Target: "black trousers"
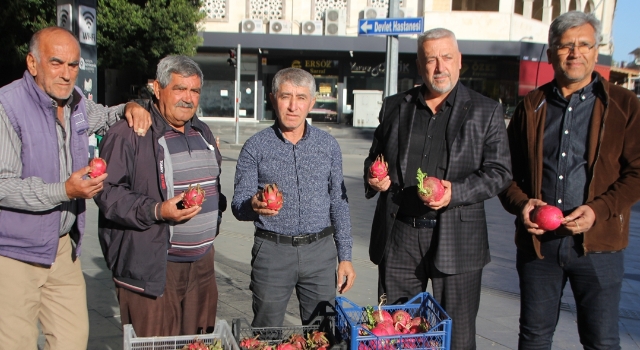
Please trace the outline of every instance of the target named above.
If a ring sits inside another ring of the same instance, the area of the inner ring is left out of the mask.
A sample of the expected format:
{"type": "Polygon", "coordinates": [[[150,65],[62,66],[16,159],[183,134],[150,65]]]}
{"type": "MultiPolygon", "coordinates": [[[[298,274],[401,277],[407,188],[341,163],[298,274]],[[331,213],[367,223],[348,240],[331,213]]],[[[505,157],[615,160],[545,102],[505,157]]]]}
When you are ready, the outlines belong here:
{"type": "Polygon", "coordinates": [[[386,292],[387,304],[393,304],[404,303],[414,296],[425,291],[428,285],[428,280],[432,281],[433,296],[449,315],[452,319],[452,344],[451,349],[463,350],[476,348],[475,334],[476,330],[475,322],[479,307],[480,301],[482,269],[454,275],[445,274],[437,270],[433,263],[433,257],[437,248],[437,236],[434,236],[434,229],[428,228],[418,229],[396,220],[392,233],[389,250],[378,268],[379,274],[379,296],[386,292]]]}

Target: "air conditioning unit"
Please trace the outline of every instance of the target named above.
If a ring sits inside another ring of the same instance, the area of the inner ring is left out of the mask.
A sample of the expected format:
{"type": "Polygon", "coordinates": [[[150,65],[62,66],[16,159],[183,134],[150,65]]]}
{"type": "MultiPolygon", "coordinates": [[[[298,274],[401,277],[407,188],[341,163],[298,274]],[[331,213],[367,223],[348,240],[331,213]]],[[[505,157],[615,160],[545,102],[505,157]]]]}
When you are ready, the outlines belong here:
{"type": "Polygon", "coordinates": [[[399,7],[399,13],[398,17],[401,18],[412,18],[417,17],[417,13],[414,8],[410,8],[404,7],[406,8],[401,7],[400,9],[399,7]]]}
{"type": "Polygon", "coordinates": [[[346,33],[346,9],[326,9],[324,16],[324,35],[329,36],[335,36],[340,35],[344,36],[346,33]]]}
{"type": "Polygon", "coordinates": [[[299,34],[304,35],[322,35],[323,33],[323,22],[321,21],[313,21],[309,20],[311,21],[304,21],[300,27],[301,33],[299,34]]]}
{"type": "Polygon", "coordinates": [[[271,20],[269,23],[269,28],[268,30],[269,34],[292,34],[291,29],[291,23],[290,21],[282,20],[271,20]]]}
{"type": "Polygon", "coordinates": [[[363,10],[363,15],[362,19],[367,19],[386,18],[387,16],[387,10],[384,8],[372,7],[368,7],[363,10]]]}
{"type": "Polygon", "coordinates": [[[260,19],[245,19],[241,21],[240,32],[243,33],[264,33],[265,31],[264,25],[262,20],[260,19]]]}

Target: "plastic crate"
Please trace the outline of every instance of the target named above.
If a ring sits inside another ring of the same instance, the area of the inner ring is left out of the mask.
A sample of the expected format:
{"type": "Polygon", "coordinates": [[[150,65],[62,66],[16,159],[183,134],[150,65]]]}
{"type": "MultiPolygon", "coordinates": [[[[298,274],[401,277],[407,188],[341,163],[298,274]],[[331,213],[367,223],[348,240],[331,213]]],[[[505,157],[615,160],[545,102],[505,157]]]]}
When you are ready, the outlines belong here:
{"type": "Polygon", "coordinates": [[[337,342],[333,332],[333,321],[331,317],[318,317],[309,325],[304,326],[300,325],[276,327],[251,327],[249,322],[245,319],[234,319],[232,322],[232,332],[238,345],[242,339],[258,336],[258,340],[262,341],[274,346],[287,340],[293,334],[300,334],[304,336],[316,330],[325,332],[330,344],[329,349],[336,350],[347,350],[346,344],[337,342]]]}
{"type": "Polygon", "coordinates": [[[425,292],[416,296],[404,304],[382,306],[381,308],[391,313],[397,310],[403,310],[409,313],[412,317],[421,316],[427,320],[430,326],[429,332],[423,333],[385,336],[377,337],[360,325],[367,320],[365,308],[357,305],[344,297],[336,297],[336,304],[337,313],[336,318],[336,337],[346,342],[351,350],[383,350],[408,348],[412,349],[449,350],[451,345],[451,319],[444,310],[429,293],[425,292]],[[363,332],[368,335],[359,335],[363,332]]]}
{"type": "Polygon", "coordinates": [[[180,350],[183,346],[191,343],[196,340],[201,340],[207,345],[212,343],[214,339],[220,339],[224,350],[240,350],[231,331],[231,328],[225,320],[217,320],[213,333],[208,333],[196,335],[173,336],[155,337],[137,337],[131,324],[124,325],[123,329],[124,333],[123,350],[180,350]]]}

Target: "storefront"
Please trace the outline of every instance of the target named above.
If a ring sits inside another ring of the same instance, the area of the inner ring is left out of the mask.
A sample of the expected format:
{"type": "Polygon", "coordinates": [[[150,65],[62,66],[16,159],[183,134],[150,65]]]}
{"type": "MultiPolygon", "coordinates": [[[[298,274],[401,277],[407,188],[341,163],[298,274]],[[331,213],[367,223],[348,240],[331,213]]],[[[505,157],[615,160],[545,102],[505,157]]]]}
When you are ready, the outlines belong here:
{"type": "MultiPolygon", "coordinates": [[[[232,119],[234,115],[235,92],[234,88],[235,70],[226,63],[228,49],[236,47],[238,42],[242,44],[241,90],[240,119],[249,121],[272,120],[276,114],[269,98],[273,76],[281,69],[289,67],[301,68],[311,73],[317,81],[316,102],[310,116],[314,122],[349,123],[353,104],[353,90],[385,90],[385,54],[386,44],[383,37],[342,37],[225,33],[208,33],[204,34],[204,43],[195,59],[202,66],[205,76],[201,103],[203,116],[219,119],[232,119]]],[[[546,45],[526,42],[482,41],[460,41],[459,46],[463,57],[460,81],[466,86],[501,103],[506,116],[510,116],[517,104],[527,92],[553,79],[553,70],[546,60],[546,45]]],[[[398,74],[398,91],[403,91],[422,83],[416,67],[416,39],[401,37],[399,41],[398,74]]],[[[610,57],[600,55],[596,69],[608,79],[610,57]]]]}

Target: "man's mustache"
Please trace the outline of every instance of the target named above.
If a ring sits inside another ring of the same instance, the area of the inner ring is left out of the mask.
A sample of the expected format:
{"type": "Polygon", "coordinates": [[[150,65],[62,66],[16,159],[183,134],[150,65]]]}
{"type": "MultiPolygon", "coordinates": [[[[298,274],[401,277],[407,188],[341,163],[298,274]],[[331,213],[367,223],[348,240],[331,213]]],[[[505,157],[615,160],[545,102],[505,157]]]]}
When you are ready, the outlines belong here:
{"type": "Polygon", "coordinates": [[[176,108],[177,107],[194,108],[194,104],[192,103],[181,101],[180,101],[176,104],[176,108]]]}

